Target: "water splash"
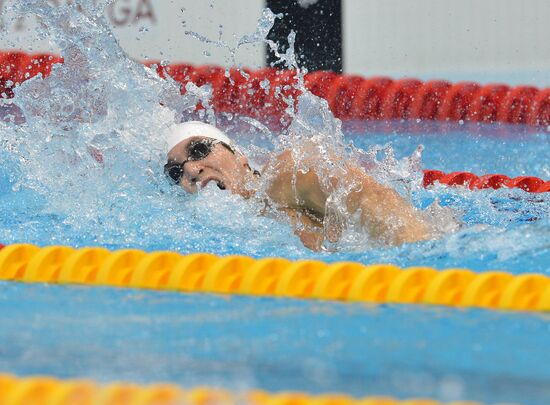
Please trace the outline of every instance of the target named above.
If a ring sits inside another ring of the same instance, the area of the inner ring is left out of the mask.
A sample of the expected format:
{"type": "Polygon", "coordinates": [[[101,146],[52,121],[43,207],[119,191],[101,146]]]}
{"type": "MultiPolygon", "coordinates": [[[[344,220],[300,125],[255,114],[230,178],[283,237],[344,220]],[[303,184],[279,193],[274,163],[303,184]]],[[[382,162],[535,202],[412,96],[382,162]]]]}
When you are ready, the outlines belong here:
{"type": "MultiPolygon", "coordinates": [[[[165,150],[160,134],[168,125],[185,117],[194,117],[194,110],[198,101],[207,108],[207,119],[216,120],[209,106],[212,91],[208,86],[198,87],[191,83],[187,85],[185,97],[180,95],[179,85],[170,80],[163,80],[152,70],[130,60],[117,43],[101,12],[105,2],[97,5],[91,0],[79,2],[78,7],[70,5],[55,7],[39,0],[23,0],[15,10],[16,14],[33,12],[42,23],[40,35],[51,39],[65,59],[65,64],[55,66],[47,80],[37,76],[17,87],[13,101],[25,117],[22,124],[0,123],[0,135],[3,160],[11,163],[2,170],[2,188],[7,190],[1,197],[4,212],[12,211],[12,218],[26,225],[22,234],[4,218],[0,238],[5,241],[25,241],[39,243],[63,243],[77,246],[100,244],[113,247],[128,246],[186,251],[229,252],[237,246],[246,246],[250,254],[265,255],[267,229],[280,231],[285,234],[284,243],[294,239],[297,252],[303,249],[286,225],[269,218],[256,218],[257,208],[234,196],[207,188],[198,196],[189,196],[170,186],[161,173],[165,150]],[[25,195],[30,204],[17,203],[25,195]]],[[[253,35],[241,43],[251,42],[253,35]]]]}
{"type": "MultiPolygon", "coordinates": [[[[218,40],[211,39],[206,36],[191,30],[185,31],[185,34],[200,41],[205,44],[211,44],[222,49],[226,49],[229,53],[229,59],[231,66],[239,67],[239,71],[244,77],[248,78],[248,74],[241,68],[236,56],[239,49],[245,45],[258,44],[258,43],[263,44],[266,40],[267,36],[274,24],[277,18],[282,18],[283,14],[275,14],[268,8],[264,8],[256,26],[256,30],[250,34],[246,34],[239,38],[233,46],[222,39],[223,32],[220,28],[218,40]]],[[[229,76],[229,72],[227,72],[228,78],[229,76]]]]}
{"type": "Polygon", "coordinates": [[[137,195],[145,184],[154,185],[160,157],[163,151],[162,130],[196,105],[197,99],[191,92],[183,98],[179,93],[179,87],[171,81],[162,80],[154,71],[129,59],[112,34],[102,13],[103,8],[108,2],[81,1],[78,5],[54,7],[40,0],[22,0],[15,9],[15,15],[32,12],[42,23],[39,32],[42,37],[47,36],[58,47],[65,60],[64,64],[55,66],[47,80],[37,76],[16,88],[13,101],[23,113],[25,120],[23,125],[9,125],[2,128],[2,137],[20,157],[23,176],[13,187],[33,189],[46,198],[48,203],[44,210],[59,215],[69,215],[66,220],[73,224],[85,222],[88,218],[94,225],[103,222],[119,199],[127,200],[130,195],[137,195]],[[133,171],[134,181],[127,180],[133,171]],[[125,168],[119,167],[122,160],[125,168]]]}
{"type": "MultiPolygon", "coordinates": [[[[19,86],[12,102],[22,111],[25,123],[0,123],[0,154],[3,164],[0,174],[0,199],[3,211],[0,240],[8,242],[60,243],[78,246],[99,244],[111,247],[140,247],[146,249],[171,249],[183,252],[206,251],[222,254],[241,253],[257,256],[281,255],[294,258],[311,256],[293,233],[285,216],[261,217],[255,204],[208,187],[197,196],[189,196],[167,184],[161,172],[164,157],[160,134],[167,125],[186,117],[196,117],[195,106],[199,99],[206,108],[204,118],[211,122],[224,122],[208,107],[212,89],[188,84],[186,96],[180,96],[179,85],[169,79],[163,80],[152,70],[130,60],[119,46],[100,11],[107,2],[80,1],[82,12],[75,6],[52,7],[40,0],[21,0],[17,13],[34,13],[42,21],[41,36],[50,38],[60,49],[67,63],[54,67],[51,77],[31,79],[19,86]]],[[[309,93],[303,84],[304,71],[297,65],[292,44],[296,34],[290,33],[287,51],[279,55],[282,64],[294,69],[299,96],[286,98],[292,122],[279,137],[260,122],[244,116],[238,120],[263,134],[268,146],[249,145],[242,148],[259,160],[265,159],[270,150],[291,150],[297,163],[296,170],[304,170],[311,165],[311,148],[323,158],[314,162],[323,180],[344,170],[343,161],[355,161],[380,182],[390,185],[411,198],[417,207],[426,208],[435,202],[462,211],[467,225],[463,230],[440,241],[396,250],[378,246],[356,225],[358,220],[345,216],[343,200],[352,181],[331,192],[327,205],[326,229],[347,227],[338,245],[329,247],[339,251],[323,258],[331,260],[356,258],[361,261],[379,260],[407,264],[424,256],[450,264],[460,249],[475,239],[482,247],[492,244],[491,230],[473,228],[484,222],[507,235],[509,227],[532,218],[547,219],[549,202],[535,203],[515,200],[501,191],[491,195],[442,189],[424,190],[420,188],[421,148],[402,160],[397,158],[392,146],[355,145],[344,139],[340,121],[334,118],[326,102],[309,93]]],[[[256,32],[241,38],[231,50],[255,41],[263,41],[275,16],[266,10],[256,32]]],[[[446,229],[454,214],[432,205],[425,215],[438,218],[443,233],[456,229],[446,229]]],[[[498,260],[513,261],[524,251],[513,249],[511,256],[500,254],[498,260]]],[[[547,230],[542,224],[534,233],[544,235],[547,230]]],[[[264,83],[264,88],[272,88],[272,83],[264,83]]]]}

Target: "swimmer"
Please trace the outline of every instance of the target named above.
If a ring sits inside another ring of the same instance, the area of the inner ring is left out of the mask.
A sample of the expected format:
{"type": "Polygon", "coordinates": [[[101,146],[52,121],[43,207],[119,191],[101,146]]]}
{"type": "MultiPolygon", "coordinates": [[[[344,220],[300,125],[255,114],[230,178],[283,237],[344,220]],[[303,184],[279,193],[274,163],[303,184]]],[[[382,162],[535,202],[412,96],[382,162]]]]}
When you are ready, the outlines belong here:
{"type": "Polygon", "coordinates": [[[247,199],[259,194],[260,189],[265,190],[265,204],[288,215],[297,235],[305,246],[316,251],[323,249],[325,241],[337,242],[343,230],[337,225],[329,224],[327,204],[334,190],[346,190],[342,201],[348,216],[359,215],[361,225],[368,232],[370,237],[387,245],[397,245],[424,240],[430,237],[427,224],[410,204],[394,190],[377,182],[360,167],[350,163],[344,163],[343,169],[328,175],[328,182],[322,182],[316,169],[322,157],[310,146],[307,155],[307,165],[304,171],[304,162],[300,162],[300,170],[296,169],[297,164],[291,151],[286,150],[273,156],[261,171],[253,170],[247,158],[224,132],[211,125],[196,121],[172,125],[166,133],[167,147],[167,161],[164,170],[169,178],[189,193],[193,193],[213,182],[222,190],[227,190],[247,199]]]}

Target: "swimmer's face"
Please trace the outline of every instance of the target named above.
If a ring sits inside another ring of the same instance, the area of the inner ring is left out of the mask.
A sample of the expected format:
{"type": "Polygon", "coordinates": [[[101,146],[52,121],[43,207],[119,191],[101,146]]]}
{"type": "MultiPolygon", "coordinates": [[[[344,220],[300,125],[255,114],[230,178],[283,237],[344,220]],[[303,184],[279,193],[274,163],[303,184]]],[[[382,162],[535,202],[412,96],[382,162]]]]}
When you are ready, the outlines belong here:
{"type": "Polygon", "coordinates": [[[171,149],[167,156],[168,160],[167,169],[176,173],[180,177],[179,184],[183,189],[190,193],[195,193],[200,189],[205,187],[210,183],[215,183],[217,187],[223,190],[227,189],[234,193],[245,196],[246,192],[245,185],[250,169],[246,157],[240,153],[234,151],[227,145],[209,138],[199,137],[194,137],[181,142],[171,149]]]}

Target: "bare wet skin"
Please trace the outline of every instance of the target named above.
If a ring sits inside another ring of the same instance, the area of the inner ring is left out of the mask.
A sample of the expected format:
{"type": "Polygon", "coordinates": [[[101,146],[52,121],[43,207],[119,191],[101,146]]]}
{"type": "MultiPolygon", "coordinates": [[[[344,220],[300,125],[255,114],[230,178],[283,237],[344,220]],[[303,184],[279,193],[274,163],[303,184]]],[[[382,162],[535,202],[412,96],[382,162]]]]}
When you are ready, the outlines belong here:
{"type": "Polygon", "coordinates": [[[377,183],[360,168],[350,163],[345,164],[331,173],[322,173],[327,177],[322,185],[318,172],[316,149],[313,145],[306,148],[307,162],[310,166],[307,171],[298,170],[298,164],[291,151],[284,151],[274,156],[272,160],[264,166],[260,177],[251,170],[247,157],[240,152],[236,153],[220,144],[214,146],[206,156],[197,160],[189,160],[189,148],[199,138],[195,137],[181,142],[168,152],[168,162],[181,162],[182,174],[179,184],[186,192],[195,193],[214,181],[220,190],[226,189],[245,198],[249,198],[256,194],[259,187],[259,182],[263,180],[267,203],[286,213],[290,219],[295,232],[305,246],[313,250],[322,250],[325,240],[333,244],[339,240],[345,224],[334,224],[327,221],[327,200],[335,193],[344,193],[342,197],[345,213],[351,216],[360,211],[360,223],[373,239],[389,245],[397,245],[427,239],[429,235],[427,227],[416,213],[415,209],[393,190],[377,183]]]}

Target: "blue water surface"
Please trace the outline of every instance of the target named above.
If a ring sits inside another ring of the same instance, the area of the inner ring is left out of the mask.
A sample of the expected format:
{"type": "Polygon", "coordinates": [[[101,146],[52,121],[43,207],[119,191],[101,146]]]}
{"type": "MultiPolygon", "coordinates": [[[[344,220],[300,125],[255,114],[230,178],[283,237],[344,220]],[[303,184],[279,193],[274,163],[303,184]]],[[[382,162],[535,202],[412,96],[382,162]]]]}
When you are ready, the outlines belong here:
{"type": "MultiPolygon", "coordinates": [[[[324,252],[311,252],[295,236],[287,218],[260,214],[263,205],[209,187],[197,195],[187,195],[166,180],[161,170],[166,156],[160,145],[162,129],[196,107],[199,98],[207,106],[207,90],[189,88],[186,94],[197,98],[180,97],[179,87],[129,59],[121,49],[92,0],[78,2],[92,12],[82,13],[72,6],[53,8],[41,0],[23,0],[13,8],[21,14],[40,14],[42,34],[58,46],[66,64],[55,67],[49,79],[35,78],[20,85],[9,111],[18,113],[8,123],[0,122],[0,243],[33,243],[37,245],[101,246],[113,249],[171,250],[183,253],[208,252],[220,255],[279,256],[291,259],[316,259],[330,262],[393,263],[397,265],[470,268],[477,272],[498,269],[517,274],[532,272],[550,275],[550,193],[529,193],[518,189],[478,190],[437,185],[427,189],[421,187],[421,169],[535,176],[550,180],[550,139],[546,128],[530,129],[518,126],[429,123],[344,123],[344,143],[365,152],[379,144],[378,165],[395,171],[422,144],[424,149],[419,167],[404,167],[402,180],[391,183],[423,213],[435,203],[452,210],[461,227],[432,240],[395,247],[380,246],[360,232],[346,234],[341,243],[324,252]],[[101,152],[102,160],[93,159],[93,150],[101,152]]],[[[232,389],[300,390],[315,393],[335,391],[356,395],[426,396],[447,401],[465,399],[494,403],[501,401],[547,405],[550,401],[550,324],[545,314],[497,312],[416,306],[368,306],[281,299],[178,294],[118,289],[0,283],[0,371],[22,375],[45,374],[68,378],[87,377],[102,381],[126,380],[138,382],[171,381],[187,386],[214,385],[232,389]]],[[[276,131],[261,137],[238,116],[218,117],[258,168],[280,136],[276,131]]],[[[318,101],[298,117],[307,127],[323,128],[324,144],[339,143],[336,122],[318,101]]]]}
{"type": "MultiPolygon", "coordinates": [[[[216,189],[209,189],[199,196],[190,196],[170,186],[161,172],[162,161],[137,162],[129,158],[106,154],[106,163],[99,167],[95,161],[76,174],[63,162],[52,161],[48,168],[59,172],[52,175],[64,176],[68,169],[67,189],[56,189],[55,179],[50,178],[52,194],[48,195],[29,187],[25,180],[32,174],[25,174],[15,156],[1,152],[4,163],[0,170],[0,240],[4,243],[26,242],[41,245],[61,244],[79,247],[100,245],[113,249],[132,247],[147,250],[175,250],[182,253],[207,252],[223,255],[242,254],[254,257],[280,256],[292,259],[316,258],[330,262],[346,260],[358,261],[366,264],[384,262],[405,266],[425,265],[437,268],[464,267],[479,271],[499,269],[516,273],[535,272],[550,273],[550,193],[529,193],[519,189],[480,190],[471,191],[463,187],[448,187],[437,184],[427,189],[421,188],[419,176],[410,200],[419,210],[436,201],[455,210],[462,225],[461,229],[435,240],[394,247],[379,247],[371,243],[342,245],[331,253],[314,253],[303,247],[287,222],[259,215],[259,207],[216,189]],[[144,165],[155,170],[153,178],[143,175],[144,165]],[[79,176],[76,185],[73,176],[79,176]],[[132,179],[131,173],[140,174],[132,179]]],[[[428,134],[405,132],[391,133],[349,132],[345,140],[364,150],[375,145],[386,145],[392,148],[397,159],[409,156],[419,144],[424,146],[422,167],[450,172],[458,169],[479,174],[502,173],[511,177],[528,174],[547,179],[550,136],[544,133],[518,134],[516,139],[509,133],[505,139],[462,132],[447,132],[428,134]]]]}
{"type": "Polygon", "coordinates": [[[524,404],[544,404],[550,402],[550,331],[547,315],[537,314],[411,306],[369,306],[283,299],[193,295],[104,288],[69,287],[2,283],[0,287],[0,369],[21,375],[46,374],[64,378],[85,377],[107,382],[121,380],[149,383],[157,381],[169,381],[185,386],[208,385],[222,387],[235,391],[257,388],[273,391],[298,390],[314,393],[343,392],[353,395],[390,395],[402,398],[423,396],[448,401],[463,399],[477,400],[489,404],[506,401],[524,404]]]}
{"type": "MultiPolygon", "coordinates": [[[[142,383],[169,381],[186,386],[213,385],[238,391],[256,387],[273,391],[298,390],[314,393],[341,391],[355,396],[388,395],[404,398],[423,396],[446,401],[464,399],[493,403],[504,401],[526,404],[546,404],[550,399],[550,324],[545,314],[511,313],[412,306],[368,306],[278,299],[175,294],[142,291],[2,283],[0,287],[0,369],[21,375],[46,374],[64,378],[87,377],[102,381],[126,380],[142,383]]],[[[413,203],[421,208],[435,199],[462,211],[463,229],[442,239],[390,248],[314,253],[302,247],[287,225],[266,217],[249,218],[250,207],[229,196],[227,200],[219,190],[209,190],[202,196],[189,197],[159,183],[144,185],[144,194],[126,195],[123,199],[106,197],[108,205],[97,204],[99,217],[82,212],[81,221],[72,219],[73,210],[52,210],[50,198],[17,183],[24,176],[15,158],[4,152],[5,163],[0,170],[0,238],[4,243],[31,242],[39,245],[62,244],[76,246],[99,245],[114,249],[130,246],[147,250],[176,250],[183,253],[206,251],[222,255],[281,256],[293,259],[315,258],[330,262],[349,260],[365,263],[390,262],[403,266],[428,265],[438,268],[459,267],[481,271],[497,268],[516,273],[550,271],[550,226],[547,195],[506,189],[477,191],[440,186],[415,192],[413,203]],[[238,204],[230,219],[225,215],[227,211],[211,205],[212,201],[238,204]],[[178,213],[180,203],[186,204],[181,218],[170,218],[170,228],[160,218],[178,213]],[[163,212],[151,195],[174,203],[163,212]],[[120,215],[126,215],[127,221],[119,221],[120,215]],[[200,204],[209,206],[206,213],[200,204]],[[163,224],[156,228],[155,219],[163,224]]],[[[420,142],[425,145],[424,166],[449,171],[459,169],[480,173],[497,172],[511,175],[530,174],[545,176],[548,137],[544,134],[518,135],[518,139],[483,138],[465,133],[420,134],[416,133],[378,134],[348,132],[348,140],[365,149],[374,144],[391,143],[397,155],[408,156],[420,142]],[[521,158],[505,158],[516,148],[522,148],[521,158]]]]}

